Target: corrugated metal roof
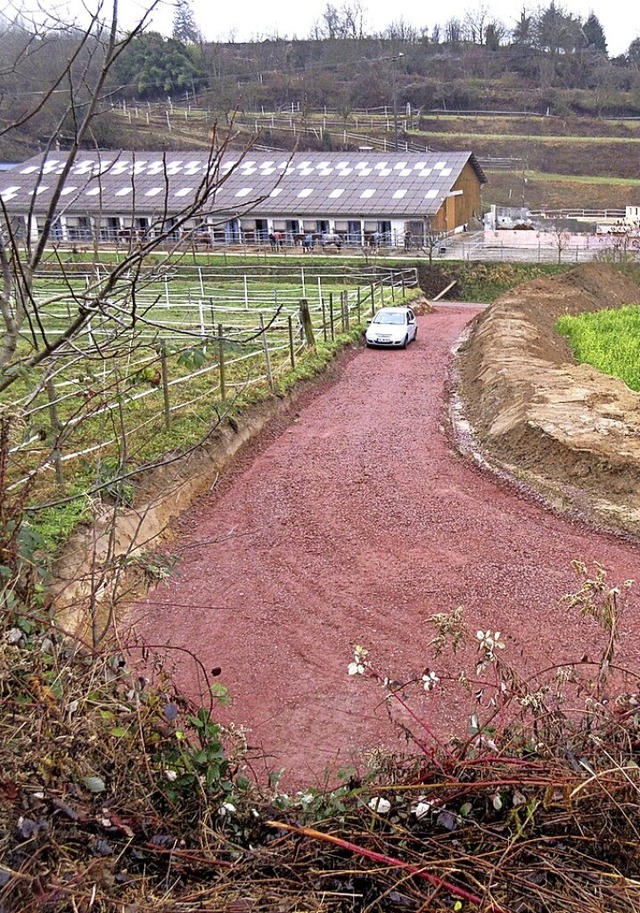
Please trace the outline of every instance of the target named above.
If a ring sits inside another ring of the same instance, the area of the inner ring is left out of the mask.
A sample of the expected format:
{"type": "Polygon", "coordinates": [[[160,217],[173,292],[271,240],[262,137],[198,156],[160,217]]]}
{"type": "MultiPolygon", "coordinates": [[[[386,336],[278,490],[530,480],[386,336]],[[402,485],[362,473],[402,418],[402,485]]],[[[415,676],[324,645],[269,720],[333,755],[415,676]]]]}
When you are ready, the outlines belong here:
{"type": "MultiPolygon", "coordinates": [[[[405,217],[436,214],[468,161],[483,184],[487,181],[472,152],[422,153],[298,153],[292,155],[248,152],[244,156],[229,154],[219,163],[219,180],[202,211],[233,215],[249,211],[256,215],[285,216],[324,215],[328,216],[377,215],[405,217]]],[[[207,153],[188,152],[144,153],[103,151],[79,153],[67,178],[58,209],[70,213],[122,214],[134,210],[140,215],[150,215],[166,209],[168,214],[179,211],[196,199],[212,163],[207,153]]],[[[35,195],[35,212],[46,209],[67,158],[64,153],[50,153],[46,158],[38,156],[0,176],[0,196],[10,213],[25,213],[35,195]]]]}

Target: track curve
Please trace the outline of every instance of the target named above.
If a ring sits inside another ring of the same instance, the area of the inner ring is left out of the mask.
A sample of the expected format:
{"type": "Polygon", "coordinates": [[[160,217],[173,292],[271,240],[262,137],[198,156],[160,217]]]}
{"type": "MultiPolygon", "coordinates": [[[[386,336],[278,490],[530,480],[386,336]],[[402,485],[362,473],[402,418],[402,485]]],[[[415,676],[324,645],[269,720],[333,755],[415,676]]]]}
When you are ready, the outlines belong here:
{"type": "MultiPolygon", "coordinates": [[[[145,640],[193,650],[207,669],[218,666],[234,700],[228,717],[249,728],[249,743],[263,753],[260,769],[285,768],[285,784],[318,783],[325,769],[361,761],[363,748],[383,743],[395,750],[402,748],[373,683],[346,674],[354,644],[365,644],[380,672],[397,676],[421,672],[429,662],[430,616],[463,605],[471,628],[500,629],[517,666],[534,669],[544,660],[571,660],[596,649],[595,623],[568,613],[558,604],[561,596],[577,588],[571,559],[604,563],[613,583],[638,575],[640,547],[556,516],[461,459],[451,448],[441,423],[451,348],[475,311],[449,305],[419,318],[418,340],[404,352],[363,350],[345,361],[336,382],[313,397],[288,428],[265,438],[220,492],[194,505],[181,520],[176,551],[180,557],[179,574],[131,609],[136,629],[145,640]]],[[[640,671],[640,615],[637,597],[632,594],[620,658],[640,671]]],[[[430,722],[445,737],[467,712],[453,695],[440,697],[428,711],[430,722]]],[[[204,685],[196,663],[178,658],[175,675],[186,691],[196,698],[204,685]]]]}

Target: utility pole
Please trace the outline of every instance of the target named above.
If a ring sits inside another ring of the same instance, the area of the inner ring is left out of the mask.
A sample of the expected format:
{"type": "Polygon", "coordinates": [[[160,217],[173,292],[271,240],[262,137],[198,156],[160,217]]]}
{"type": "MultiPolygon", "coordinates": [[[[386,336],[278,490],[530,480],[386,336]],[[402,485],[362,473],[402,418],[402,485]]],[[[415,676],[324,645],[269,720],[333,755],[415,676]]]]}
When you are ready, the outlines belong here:
{"type": "Polygon", "coordinates": [[[392,100],[394,129],[394,151],[398,152],[398,122],[397,99],[396,70],[396,61],[404,57],[403,52],[399,52],[390,57],[392,69],[392,100]]]}

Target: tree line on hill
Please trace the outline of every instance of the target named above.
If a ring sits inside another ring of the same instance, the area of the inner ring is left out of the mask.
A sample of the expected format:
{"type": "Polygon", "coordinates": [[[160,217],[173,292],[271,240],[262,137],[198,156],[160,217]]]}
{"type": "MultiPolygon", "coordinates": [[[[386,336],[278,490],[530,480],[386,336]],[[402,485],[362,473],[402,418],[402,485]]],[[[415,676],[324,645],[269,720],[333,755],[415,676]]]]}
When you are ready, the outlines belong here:
{"type": "MultiPolygon", "coordinates": [[[[418,29],[399,18],[378,34],[366,30],[366,13],[359,0],[345,0],[339,8],[328,2],[310,35],[303,39],[274,37],[248,42],[207,42],[202,39],[188,0],[176,4],[172,38],[139,29],[128,38],[109,73],[100,102],[106,117],[95,123],[93,142],[112,145],[118,129],[107,113],[116,102],[198,102],[222,114],[235,110],[314,110],[327,108],[346,117],[354,110],[391,106],[391,84],[398,104],[419,111],[499,110],[562,115],[577,114],[624,116],[640,115],[640,38],[634,38],[625,54],[610,59],[603,27],[594,13],[581,20],[554,2],[531,12],[523,9],[511,30],[490,15],[483,5],[433,27],[418,29]]],[[[0,157],[19,157],[20,142],[29,153],[42,146],[44,139],[57,132],[63,142],[69,113],[55,80],[62,61],[71,60],[78,93],[97,64],[93,59],[93,36],[61,22],[54,28],[0,18],[0,99],[0,157]],[[38,114],[27,119],[21,135],[12,129],[12,145],[2,139],[9,128],[36,105],[38,114]]]]}

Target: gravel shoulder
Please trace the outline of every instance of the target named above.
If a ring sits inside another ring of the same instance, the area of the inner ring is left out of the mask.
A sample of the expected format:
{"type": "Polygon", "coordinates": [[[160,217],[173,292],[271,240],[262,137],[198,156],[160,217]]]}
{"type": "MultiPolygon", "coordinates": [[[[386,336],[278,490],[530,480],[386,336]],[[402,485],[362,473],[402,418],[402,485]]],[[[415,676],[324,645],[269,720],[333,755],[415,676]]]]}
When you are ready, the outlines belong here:
{"type": "MultiPolygon", "coordinates": [[[[556,515],[457,454],[450,442],[446,405],[452,347],[474,315],[473,310],[448,306],[419,317],[418,341],[403,352],[361,350],[343,360],[335,378],[302,404],[290,424],[265,431],[216,491],[198,499],[177,523],[175,552],[179,555],[179,573],[132,607],[130,617],[136,636],[153,645],[168,644],[179,682],[196,699],[206,686],[201,670],[217,667],[234,700],[225,717],[247,728],[257,776],[271,769],[285,769],[283,783],[291,787],[333,778],[339,766],[363,766],[368,749],[382,745],[394,753],[406,749],[374,683],[346,675],[354,644],[365,644],[378,671],[398,678],[420,675],[430,661],[431,615],[464,606],[470,628],[500,629],[512,658],[525,670],[538,667],[540,659],[569,660],[595,649],[596,632],[592,621],[568,614],[558,600],[577,586],[572,559],[604,563],[614,582],[635,576],[638,564],[638,546],[556,515]]],[[[445,687],[425,709],[430,724],[444,739],[465,723],[469,706],[445,687]]],[[[635,600],[622,644],[622,658],[638,668],[640,618],[635,600]]],[[[438,668],[441,673],[457,674],[456,668],[438,668]]]]}

